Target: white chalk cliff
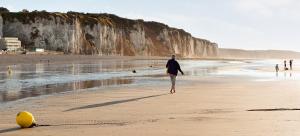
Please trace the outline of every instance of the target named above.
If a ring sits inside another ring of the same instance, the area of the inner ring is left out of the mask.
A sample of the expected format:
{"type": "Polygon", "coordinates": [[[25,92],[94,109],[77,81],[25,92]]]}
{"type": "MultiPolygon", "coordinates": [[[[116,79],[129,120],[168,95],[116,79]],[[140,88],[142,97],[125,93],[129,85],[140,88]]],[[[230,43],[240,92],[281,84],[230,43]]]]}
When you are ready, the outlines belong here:
{"type": "Polygon", "coordinates": [[[9,12],[7,13],[0,13],[0,36],[2,35],[6,37],[18,37],[22,42],[22,46],[27,49],[42,48],[50,50],[62,51],[67,54],[88,54],[109,55],[132,56],[167,56],[172,54],[176,54],[183,57],[216,57],[218,53],[218,48],[217,44],[203,39],[196,38],[183,30],[169,27],[167,25],[155,22],[146,22],[142,20],[132,20],[123,18],[109,14],[86,14],[71,12],[73,13],[59,13],[37,12],[24,13],[22,12],[15,13],[9,12]]]}

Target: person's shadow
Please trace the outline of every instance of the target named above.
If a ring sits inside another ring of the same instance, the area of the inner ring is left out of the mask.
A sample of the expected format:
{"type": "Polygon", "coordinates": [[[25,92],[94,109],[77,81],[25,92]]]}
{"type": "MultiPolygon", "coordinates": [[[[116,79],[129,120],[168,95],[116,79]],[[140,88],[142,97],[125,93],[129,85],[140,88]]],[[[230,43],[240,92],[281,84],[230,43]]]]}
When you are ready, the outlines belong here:
{"type": "Polygon", "coordinates": [[[113,105],[124,103],[136,101],[145,99],[157,97],[165,95],[169,95],[167,94],[169,93],[165,94],[154,95],[142,97],[129,99],[121,100],[112,101],[108,102],[101,103],[88,105],[85,106],[72,108],[64,111],[62,112],[67,112],[71,111],[84,109],[95,108],[103,107],[113,105]]]}

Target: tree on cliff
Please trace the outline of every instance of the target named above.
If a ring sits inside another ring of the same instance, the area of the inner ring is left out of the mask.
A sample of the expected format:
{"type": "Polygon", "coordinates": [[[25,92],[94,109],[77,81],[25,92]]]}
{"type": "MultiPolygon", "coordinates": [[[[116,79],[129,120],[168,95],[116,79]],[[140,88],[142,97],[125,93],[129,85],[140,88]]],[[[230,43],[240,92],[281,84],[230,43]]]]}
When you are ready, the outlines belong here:
{"type": "Polygon", "coordinates": [[[29,10],[25,9],[24,8],[21,12],[25,13],[29,13],[29,10]]]}
{"type": "Polygon", "coordinates": [[[0,13],[4,13],[11,12],[6,8],[4,7],[0,7],[0,13]]]}

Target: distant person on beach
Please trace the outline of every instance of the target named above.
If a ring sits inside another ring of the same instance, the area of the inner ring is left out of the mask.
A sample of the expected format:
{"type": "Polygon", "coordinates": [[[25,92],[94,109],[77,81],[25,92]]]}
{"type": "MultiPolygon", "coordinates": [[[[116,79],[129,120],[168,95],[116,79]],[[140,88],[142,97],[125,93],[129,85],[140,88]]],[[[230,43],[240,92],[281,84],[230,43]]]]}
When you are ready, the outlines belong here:
{"type": "Polygon", "coordinates": [[[180,71],[182,75],[184,75],[183,71],[181,69],[179,64],[175,59],[175,55],[172,55],[172,58],[169,60],[168,61],[166,65],[167,71],[168,75],[169,74],[171,81],[172,84],[170,92],[172,94],[176,92],[175,89],[175,87],[176,77],[178,73],[178,69],[180,71]]]}
{"type": "Polygon", "coordinates": [[[292,70],[293,66],[293,60],[290,60],[289,62],[290,66],[290,70],[292,70]]]}
{"type": "Polygon", "coordinates": [[[275,65],[276,77],[278,77],[279,67],[279,65],[277,64],[275,65]]]}
{"type": "Polygon", "coordinates": [[[287,65],[287,61],[285,59],[284,61],[284,70],[288,70],[287,65]]]}
{"type": "Polygon", "coordinates": [[[279,71],[279,65],[277,63],[275,67],[276,73],[280,72],[279,71]]]}

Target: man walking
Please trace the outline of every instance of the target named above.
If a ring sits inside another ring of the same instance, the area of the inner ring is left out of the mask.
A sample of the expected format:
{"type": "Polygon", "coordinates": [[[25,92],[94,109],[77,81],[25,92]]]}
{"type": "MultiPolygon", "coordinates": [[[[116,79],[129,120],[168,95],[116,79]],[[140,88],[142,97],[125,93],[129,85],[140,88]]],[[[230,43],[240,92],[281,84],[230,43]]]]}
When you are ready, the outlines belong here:
{"type": "Polygon", "coordinates": [[[168,75],[169,74],[171,81],[172,84],[170,92],[172,94],[176,92],[175,89],[175,87],[176,77],[178,73],[178,69],[180,71],[182,75],[184,75],[183,71],[181,69],[179,64],[175,59],[175,55],[172,55],[172,58],[169,60],[168,61],[166,65],[167,71],[168,75]]]}

